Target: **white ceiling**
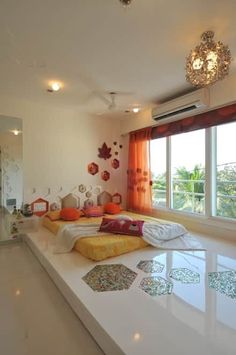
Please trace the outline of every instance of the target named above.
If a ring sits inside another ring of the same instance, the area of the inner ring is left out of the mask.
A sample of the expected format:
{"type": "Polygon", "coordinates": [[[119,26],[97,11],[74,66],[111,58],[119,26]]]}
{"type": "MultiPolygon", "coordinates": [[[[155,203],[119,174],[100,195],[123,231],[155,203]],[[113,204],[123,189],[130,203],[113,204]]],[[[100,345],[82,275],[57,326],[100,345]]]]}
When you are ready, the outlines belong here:
{"type": "MultiPolygon", "coordinates": [[[[191,89],[185,80],[185,59],[191,49],[197,45],[203,31],[210,29],[215,31],[215,39],[220,40],[229,45],[233,57],[236,57],[236,0],[134,0],[130,8],[124,9],[118,0],[1,0],[0,11],[0,94],[15,96],[35,101],[50,102],[57,104],[76,105],[86,112],[99,114],[108,110],[106,102],[108,91],[122,92],[115,98],[120,112],[137,105],[147,107],[156,102],[191,89]],[[53,79],[60,80],[64,83],[64,89],[56,93],[50,94],[46,92],[48,81],[53,79]]],[[[235,63],[231,69],[231,74],[236,68],[235,63]]]]}

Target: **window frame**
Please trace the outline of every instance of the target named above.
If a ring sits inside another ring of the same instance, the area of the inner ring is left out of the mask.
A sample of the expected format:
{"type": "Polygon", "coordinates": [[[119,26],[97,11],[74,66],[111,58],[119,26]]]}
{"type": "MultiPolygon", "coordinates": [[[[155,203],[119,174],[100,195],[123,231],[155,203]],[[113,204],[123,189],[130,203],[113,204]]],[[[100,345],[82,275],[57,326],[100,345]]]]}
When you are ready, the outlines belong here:
{"type": "MultiPolygon", "coordinates": [[[[164,138],[166,138],[166,148],[165,146],[166,152],[166,161],[165,165],[166,171],[166,207],[162,206],[152,207],[152,209],[157,210],[168,210],[169,202],[168,197],[169,199],[169,194],[167,192],[169,189],[169,173],[168,169],[169,163],[169,159],[168,155],[169,155],[168,141],[169,137],[162,137],[159,139],[164,138]]],[[[151,148],[149,151],[149,155],[151,155],[151,148]]],[[[152,189],[151,192],[152,194],[152,189]]],[[[153,140],[155,140],[154,138],[153,140]]],[[[151,162],[151,159],[150,160],[151,162]]]]}
{"type": "Polygon", "coordinates": [[[166,136],[166,207],[153,207],[154,213],[159,211],[166,212],[175,216],[182,216],[187,219],[198,221],[203,221],[204,224],[215,225],[215,223],[221,227],[226,227],[230,229],[235,229],[236,225],[236,218],[231,218],[227,217],[217,216],[217,208],[216,204],[217,200],[217,193],[216,195],[217,184],[216,180],[217,174],[217,126],[212,126],[214,127],[205,128],[205,213],[201,215],[193,212],[189,212],[177,210],[173,208],[172,194],[171,169],[171,136],[166,136]]]}

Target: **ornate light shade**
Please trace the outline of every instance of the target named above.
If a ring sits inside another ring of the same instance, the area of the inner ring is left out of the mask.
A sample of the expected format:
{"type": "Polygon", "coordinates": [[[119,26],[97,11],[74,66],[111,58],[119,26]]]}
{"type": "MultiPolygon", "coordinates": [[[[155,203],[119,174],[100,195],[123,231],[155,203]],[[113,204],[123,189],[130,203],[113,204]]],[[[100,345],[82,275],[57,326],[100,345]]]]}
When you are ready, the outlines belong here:
{"type": "Polygon", "coordinates": [[[198,87],[202,87],[210,85],[219,80],[224,78],[229,72],[229,68],[231,61],[231,54],[228,46],[219,41],[215,42],[213,39],[214,35],[214,31],[206,31],[201,35],[202,42],[193,50],[192,50],[187,58],[186,67],[186,80],[193,85],[198,87]]]}

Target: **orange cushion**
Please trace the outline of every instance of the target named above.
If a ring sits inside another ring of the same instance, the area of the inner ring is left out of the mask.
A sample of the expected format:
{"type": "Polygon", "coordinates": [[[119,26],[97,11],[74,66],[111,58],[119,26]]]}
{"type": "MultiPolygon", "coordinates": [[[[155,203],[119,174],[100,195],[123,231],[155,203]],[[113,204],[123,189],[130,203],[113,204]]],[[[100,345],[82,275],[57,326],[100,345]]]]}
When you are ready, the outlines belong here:
{"type": "Polygon", "coordinates": [[[61,217],[60,216],[61,210],[54,210],[56,211],[51,211],[46,214],[46,218],[47,217],[52,221],[60,220],[61,217]]]}
{"type": "Polygon", "coordinates": [[[61,219],[68,221],[72,221],[77,220],[80,218],[80,211],[75,208],[63,208],[61,211],[60,215],[61,219]]]}
{"type": "Polygon", "coordinates": [[[121,210],[120,205],[115,204],[115,203],[110,202],[108,203],[104,206],[104,212],[110,214],[116,214],[120,213],[121,210]]]}

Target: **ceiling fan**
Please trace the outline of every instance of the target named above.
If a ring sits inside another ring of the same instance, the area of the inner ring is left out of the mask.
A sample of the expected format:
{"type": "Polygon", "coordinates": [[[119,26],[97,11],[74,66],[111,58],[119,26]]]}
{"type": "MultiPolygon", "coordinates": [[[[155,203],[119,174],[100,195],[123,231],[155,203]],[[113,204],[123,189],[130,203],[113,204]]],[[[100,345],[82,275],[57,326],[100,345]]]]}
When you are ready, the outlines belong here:
{"type": "Polygon", "coordinates": [[[92,90],[94,91],[90,92],[88,96],[80,102],[84,105],[88,104],[94,99],[92,98],[96,98],[99,100],[104,104],[106,108],[105,111],[103,110],[96,114],[101,115],[106,114],[110,112],[121,111],[126,112],[130,112],[130,109],[126,109],[130,107],[129,103],[128,105],[122,100],[117,100],[120,98],[118,97],[128,96],[132,96],[135,94],[132,92],[114,91],[110,91],[92,90]],[[123,105],[121,102],[123,101],[123,105]]]}
{"type": "Polygon", "coordinates": [[[116,97],[117,93],[115,92],[111,92],[109,93],[110,97],[110,104],[108,105],[108,109],[112,111],[112,110],[116,109],[117,106],[116,101],[116,97]]]}
{"type": "MultiPolygon", "coordinates": [[[[96,97],[100,99],[107,107],[108,111],[115,111],[119,109],[120,110],[125,110],[125,107],[123,107],[117,104],[117,98],[120,96],[127,96],[133,95],[133,93],[127,92],[118,92],[112,91],[104,94],[98,91],[94,93],[96,97]]],[[[107,111],[100,113],[101,114],[107,113],[107,111]]]]}
{"type": "Polygon", "coordinates": [[[96,92],[96,96],[102,100],[106,105],[108,109],[108,111],[99,112],[98,115],[102,115],[108,113],[108,112],[121,113],[121,112],[126,113],[126,114],[131,112],[136,113],[138,113],[140,110],[140,105],[129,105],[125,104],[121,105],[117,105],[116,98],[121,95],[133,95],[133,93],[123,92],[111,92],[107,93],[110,97],[109,99],[101,93],[100,92],[96,92]]]}
{"type": "Polygon", "coordinates": [[[117,94],[116,92],[109,92],[108,94],[104,95],[102,93],[98,92],[97,91],[95,95],[107,106],[107,110],[104,111],[99,113],[99,115],[101,115],[109,112],[110,111],[115,111],[117,108],[117,104],[116,100],[117,94]]]}

